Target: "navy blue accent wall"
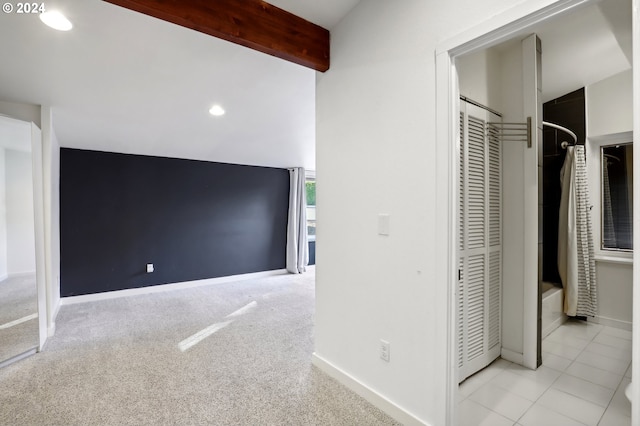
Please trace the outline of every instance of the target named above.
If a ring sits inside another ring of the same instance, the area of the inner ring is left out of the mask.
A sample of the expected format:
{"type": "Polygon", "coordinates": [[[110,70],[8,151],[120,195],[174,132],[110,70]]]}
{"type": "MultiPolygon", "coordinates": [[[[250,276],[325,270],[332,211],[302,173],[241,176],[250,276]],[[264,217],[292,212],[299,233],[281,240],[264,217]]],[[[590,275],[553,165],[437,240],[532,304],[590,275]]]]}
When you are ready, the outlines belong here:
{"type": "Polygon", "coordinates": [[[60,215],[61,249],[61,296],[87,294],[286,268],[286,233],[289,187],[289,172],[283,169],[61,148],[60,215]],[[153,263],[155,272],[146,273],[146,263],[153,263]]]}
{"type": "MultiPolygon", "coordinates": [[[[550,127],[544,127],[543,132],[543,266],[543,280],[554,283],[561,283],[557,265],[557,250],[560,198],[561,198],[560,173],[566,154],[566,150],[561,148],[561,141],[568,141],[573,143],[573,139],[565,133],[550,127]]],[[[564,126],[573,131],[578,138],[578,144],[584,144],[586,133],[585,98],[585,92],[583,88],[543,104],[543,120],[564,126]]]]}

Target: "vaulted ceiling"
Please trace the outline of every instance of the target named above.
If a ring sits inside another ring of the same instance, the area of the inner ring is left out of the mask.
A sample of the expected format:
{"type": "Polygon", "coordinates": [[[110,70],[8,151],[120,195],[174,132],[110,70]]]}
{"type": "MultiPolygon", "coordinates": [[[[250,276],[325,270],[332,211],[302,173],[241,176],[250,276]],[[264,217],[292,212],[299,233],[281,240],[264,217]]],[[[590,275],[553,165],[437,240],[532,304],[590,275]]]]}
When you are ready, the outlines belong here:
{"type": "MultiPolygon", "coordinates": [[[[62,146],[79,148],[280,167],[301,165],[315,170],[315,71],[253,50],[98,0],[48,0],[45,7],[64,11],[75,26],[71,32],[58,32],[44,26],[36,15],[0,14],[0,100],[53,106],[55,131],[62,146]],[[227,109],[223,117],[212,117],[207,110],[216,103],[227,109]]],[[[598,4],[583,8],[538,29],[543,42],[544,94],[562,94],[629,64],[630,33],[629,0],[604,0],[598,4]]],[[[272,4],[330,30],[355,6],[358,0],[325,0],[321,1],[269,0],[272,4]]]]}
{"type": "MultiPolygon", "coordinates": [[[[75,25],[72,31],[58,32],[43,25],[36,15],[0,14],[0,53],[4,59],[0,71],[0,101],[52,105],[55,131],[61,145],[67,147],[281,167],[302,165],[310,169],[315,169],[315,71],[274,57],[98,0],[50,0],[45,7],[62,10],[75,25]],[[223,117],[213,117],[207,112],[213,104],[221,104],[227,111],[223,117]]],[[[270,3],[283,8],[295,6],[293,13],[304,14],[305,19],[326,27],[334,26],[357,1],[304,2],[306,6],[285,0],[275,0],[270,3]]]]}

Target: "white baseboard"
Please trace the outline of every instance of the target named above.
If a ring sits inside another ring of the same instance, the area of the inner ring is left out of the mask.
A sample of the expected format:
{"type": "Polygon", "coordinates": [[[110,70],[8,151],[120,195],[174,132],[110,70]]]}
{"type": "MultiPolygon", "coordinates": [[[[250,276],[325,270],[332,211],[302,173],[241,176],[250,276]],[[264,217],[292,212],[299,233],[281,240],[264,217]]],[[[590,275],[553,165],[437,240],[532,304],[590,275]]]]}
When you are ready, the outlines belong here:
{"type": "Polygon", "coordinates": [[[312,356],[312,363],[322,371],[342,384],[402,424],[407,426],[411,425],[428,426],[428,424],[420,420],[414,415],[402,408],[374,390],[370,388],[339,368],[314,353],[312,356]]]}
{"type": "Polygon", "coordinates": [[[236,275],[191,281],[149,286],[138,288],[129,289],[106,292],[76,296],[62,297],[59,305],[67,305],[125,297],[137,295],[156,293],[175,290],[193,288],[203,286],[226,283],[228,282],[246,280],[285,274],[288,272],[284,269],[276,270],[236,275]]]}
{"type": "Polygon", "coordinates": [[[53,337],[55,334],[56,329],[56,325],[55,322],[60,309],[61,304],[61,300],[58,298],[57,302],[54,306],[52,315],[48,318],[47,319],[47,337],[53,337]]]}
{"type": "Polygon", "coordinates": [[[35,271],[30,271],[16,272],[8,274],[8,277],[12,278],[17,277],[21,277],[33,275],[34,276],[36,275],[36,271],[34,270],[35,271]]]}
{"type": "Polygon", "coordinates": [[[524,365],[524,358],[522,353],[518,353],[510,350],[509,349],[501,348],[501,358],[505,359],[506,360],[520,365],[524,365]]]}
{"type": "Polygon", "coordinates": [[[632,331],[632,322],[615,319],[601,316],[597,316],[593,318],[588,317],[587,322],[591,322],[611,327],[625,330],[632,331]]]}
{"type": "Polygon", "coordinates": [[[32,275],[36,276],[35,275],[35,271],[30,271],[32,272],[19,272],[7,274],[0,275],[0,282],[10,278],[17,278],[32,275]]]}

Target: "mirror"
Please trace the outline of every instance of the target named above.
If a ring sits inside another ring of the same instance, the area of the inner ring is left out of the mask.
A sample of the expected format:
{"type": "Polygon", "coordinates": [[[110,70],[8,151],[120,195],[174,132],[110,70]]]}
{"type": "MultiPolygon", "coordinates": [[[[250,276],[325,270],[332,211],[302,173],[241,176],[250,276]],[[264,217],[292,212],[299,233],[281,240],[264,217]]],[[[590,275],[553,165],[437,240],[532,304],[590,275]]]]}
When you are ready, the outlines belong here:
{"type": "Polygon", "coordinates": [[[633,244],[633,147],[631,143],[606,146],[601,147],[601,154],[602,186],[601,190],[602,222],[602,234],[601,248],[609,250],[633,250],[633,244]]]}
{"type": "Polygon", "coordinates": [[[36,350],[39,342],[38,305],[36,277],[36,267],[33,184],[31,146],[31,123],[0,116],[0,366],[8,360],[36,350]]]}

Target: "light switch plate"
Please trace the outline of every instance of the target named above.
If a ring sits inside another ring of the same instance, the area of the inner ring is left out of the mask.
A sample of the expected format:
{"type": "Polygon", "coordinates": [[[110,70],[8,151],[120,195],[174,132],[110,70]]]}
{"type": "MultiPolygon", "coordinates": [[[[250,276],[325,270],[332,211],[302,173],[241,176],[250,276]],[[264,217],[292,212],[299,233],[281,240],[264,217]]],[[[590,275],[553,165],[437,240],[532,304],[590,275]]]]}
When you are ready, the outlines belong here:
{"type": "Polygon", "coordinates": [[[390,233],[390,215],[388,214],[379,214],[378,217],[378,234],[388,236],[390,233]]]}

